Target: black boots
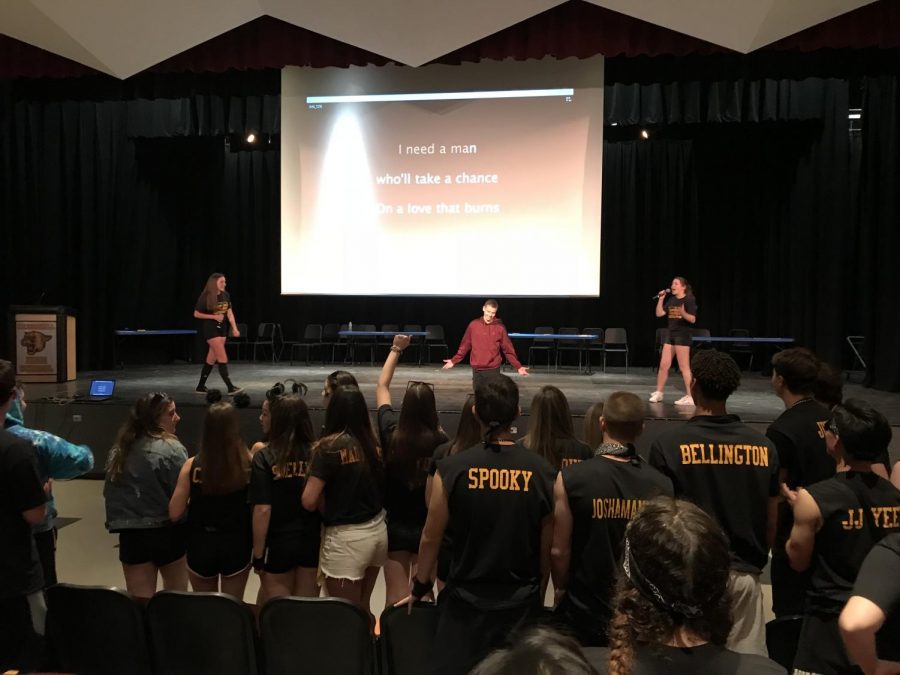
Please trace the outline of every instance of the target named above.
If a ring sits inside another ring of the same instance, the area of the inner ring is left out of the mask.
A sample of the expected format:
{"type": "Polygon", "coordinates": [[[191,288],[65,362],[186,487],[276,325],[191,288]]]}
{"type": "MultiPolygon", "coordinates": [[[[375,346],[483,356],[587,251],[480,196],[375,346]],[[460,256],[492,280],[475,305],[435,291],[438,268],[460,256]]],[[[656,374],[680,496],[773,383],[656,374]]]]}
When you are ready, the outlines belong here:
{"type": "Polygon", "coordinates": [[[203,394],[207,393],[206,382],[212,370],[213,366],[212,364],[204,363],[201,373],[200,379],[195,391],[203,394]]]}
{"type": "Polygon", "coordinates": [[[242,388],[236,386],[230,381],[227,363],[218,363],[218,369],[221,377],[226,385],[228,394],[232,395],[242,391],[242,388]]]}

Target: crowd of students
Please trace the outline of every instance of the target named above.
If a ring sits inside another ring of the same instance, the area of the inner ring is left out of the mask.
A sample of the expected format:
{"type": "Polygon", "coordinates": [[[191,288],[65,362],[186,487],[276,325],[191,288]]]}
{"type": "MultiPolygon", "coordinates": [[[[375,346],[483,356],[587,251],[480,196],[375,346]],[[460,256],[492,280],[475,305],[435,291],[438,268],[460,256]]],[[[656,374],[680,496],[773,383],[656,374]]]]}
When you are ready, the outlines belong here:
{"type": "Polygon", "coordinates": [[[165,589],[220,590],[242,598],[251,568],[261,579],[258,605],[282,595],[342,597],[369,612],[375,579],[384,568],[387,606],[436,598],[440,609],[429,672],[777,673],[784,669],[768,659],[760,575],[770,557],[775,616],[802,616],[802,628],[794,666],[797,673],[900,672],[900,489],[900,467],[891,479],[887,449],[892,434],[885,417],[862,400],[840,401],[839,380],[807,349],[785,350],[773,358],[772,388],[786,408],[764,435],[727,412],[727,400],[740,384],[740,371],[730,355],[702,349],[692,357],[690,391],[696,414],[653,439],[646,461],[634,446],[644,427],[645,405],[634,393],[616,392],[587,412],[583,440],[576,437],[566,396],[555,386],[542,387],[531,403],[528,433],[518,442],[512,427],[520,412],[519,387],[503,374],[482,380],[463,406],[456,435],[450,439],[439,426],[433,384],[409,381],[399,408],[394,408],[390,385],[408,337],[396,336],[376,386],[376,425],[353,375],[340,370],[327,378],[322,394],[327,400],[324,428],[314,430],[302,393],[270,390],[259,414],[264,440],[249,448],[240,435],[236,410],[228,402],[209,405],[199,452],[191,459],[177,438],[177,405],[163,393],[149,394],[136,403],[112,450],[104,489],[108,528],[120,536],[119,554],[129,592],[148,598],[161,580],[165,589]],[[543,603],[551,578],[555,594],[552,612],[543,603]]]}

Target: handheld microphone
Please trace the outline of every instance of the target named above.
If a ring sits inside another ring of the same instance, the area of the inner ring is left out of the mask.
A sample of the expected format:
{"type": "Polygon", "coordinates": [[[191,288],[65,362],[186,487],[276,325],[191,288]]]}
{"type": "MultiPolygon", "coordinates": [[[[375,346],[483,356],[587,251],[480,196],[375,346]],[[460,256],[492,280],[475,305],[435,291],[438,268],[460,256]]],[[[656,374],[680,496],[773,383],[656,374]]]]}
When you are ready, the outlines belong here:
{"type": "MultiPolygon", "coordinates": [[[[651,299],[652,301],[656,301],[660,298],[659,294],[655,294],[651,299]]],[[[670,295],[671,293],[671,289],[666,288],[668,289],[665,289],[665,295],[670,295]]]]}

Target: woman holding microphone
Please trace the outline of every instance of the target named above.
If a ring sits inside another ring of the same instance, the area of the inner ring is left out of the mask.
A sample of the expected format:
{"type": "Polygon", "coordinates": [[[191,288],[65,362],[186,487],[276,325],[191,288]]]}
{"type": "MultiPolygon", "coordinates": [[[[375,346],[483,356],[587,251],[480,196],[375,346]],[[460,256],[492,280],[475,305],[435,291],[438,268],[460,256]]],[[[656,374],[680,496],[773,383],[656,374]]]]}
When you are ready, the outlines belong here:
{"type": "Polygon", "coordinates": [[[659,291],[655,312],[657,317],[668,317],[668,336],[663,346],[658,370],[656,390],[651,394],[649,401],[653,403],[661,402],[665,396],[663,392],[668,376],[674,354],[683,378],[686,395],[674,402],[678,406],[694,406],[690,392],[691,374],[690,367],[690,352],[692,337],[692,327],[697,317],[697,303],[690,284],[682,277],[675,277],[672,281],[670,288],[659,291]]]}

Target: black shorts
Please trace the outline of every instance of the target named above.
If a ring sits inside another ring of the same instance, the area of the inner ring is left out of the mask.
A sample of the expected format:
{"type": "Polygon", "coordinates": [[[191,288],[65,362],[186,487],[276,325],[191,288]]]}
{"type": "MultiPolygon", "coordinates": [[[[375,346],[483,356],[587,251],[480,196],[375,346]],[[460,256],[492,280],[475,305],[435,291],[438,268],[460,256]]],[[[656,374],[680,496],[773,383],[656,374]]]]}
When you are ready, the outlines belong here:
{"type": "Polygon", "coordinates": [[[387,522],[388,544],[388,552],[403,551],[415,554],[418,553],[422,532],[423,524],[404,523],[404,522],[393,520],[388,516],[387,522]]]}
{"type": "Polygon", "coordinates": [[[119,531],[119,559],[121,563],[129,565],[152,563],[158,567],[163,567],[176,561],[185,555],[187,535],[185,525],[166,525],[168,526],[140,529],[128,529],[119,531]]]}
{"type": "Polygon", "coordinates": [[[692,344],[692,335],[690,332],[670,329],[667,336],[665,343],[675,346],[686,346],[690,347],[692,344]]]}
{"type": "Polygon", "coordinates": [[[320,537],[300,534],[299,533],[292,536],[283,536],[268,542],[264,557],[263,570],[269,573],[278,574],[284,574],[298,567],[311,568],[318,568],[320,545],[320,537]]]}
{"type": "Polygon", "coordinates": [[[248,568],[250,564],[252,552],[251,532],[209,532],[201,530],[193,530],[190,534],[187,547],[187,561],[188,569],[197,576],[204,578],[212,578],[220,575],[228,577],[239,573],[248,568]]]}
{"type": "Polygon", "coordinates": [[[203,320],[203,334],[204,340],[220,337],[227,337],[228,324],[224,321],[220,323],[212,320],[203,320]]]}

